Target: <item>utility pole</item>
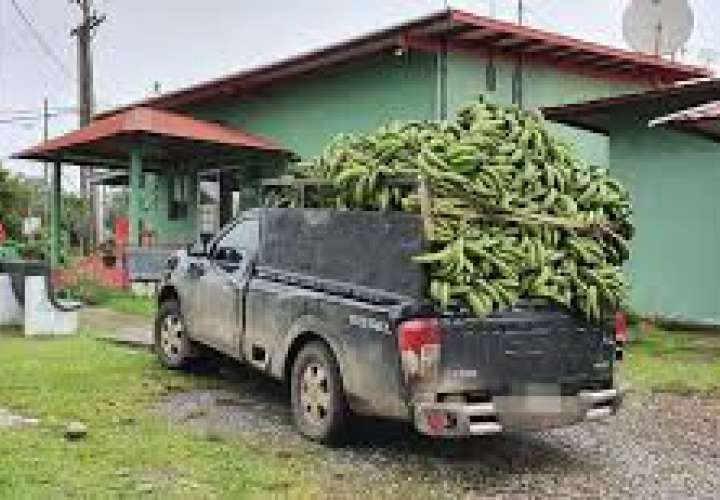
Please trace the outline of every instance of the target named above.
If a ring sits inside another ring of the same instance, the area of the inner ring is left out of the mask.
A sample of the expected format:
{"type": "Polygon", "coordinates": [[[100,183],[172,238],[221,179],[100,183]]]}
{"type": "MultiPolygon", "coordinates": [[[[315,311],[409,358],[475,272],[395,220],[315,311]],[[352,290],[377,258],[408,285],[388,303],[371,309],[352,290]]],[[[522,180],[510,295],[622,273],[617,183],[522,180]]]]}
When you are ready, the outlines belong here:
{"type": "MultiPolygon", "coordinates": [[[[91,7],[92,0],[69,0],[80,8],[83,21],[70,33],[77,38],[77,67],[79,123],[80,127],[86,126],[91,122],[94,109],[93,71],[91,46],[92,46],[93,33],[106,19],[105,14],[98,14],[96,10],[91,7]]],[[[89,186],[89,171],[87,167],[81,167],[80,178],[80,190],[82,198],[90,201],[91,213],[96,210],[96,193],[89,186]]],[[[82,245],[84,254],[88,249],[88,242],[83,238],[82,245]]],[[[92,216],[91,221],[92,233],[95,233],[95,222],[96,217],[92,216]]]]}
{"type": "MultiPolygon", "coordinates": [[[[49,181],[49,166],[46,161],[44,164],[44,182],[43,186],[47,191],[43,204],[44,208],[43,220],[43,224],[49,224],[50,195],[51,191],[49,181]]],[[[48,99],[46,96],[43,101],[43,143],[47,142],[49,138],[49,110],[48,99]]]]}
{"type": "Polygon", "coordinates": [[[524,23],[524,4],[523,0],[518,0],[518,6],[517,10],[518,12],[518,17],[517,21],[519,25],[523,25],[524,23]]]}

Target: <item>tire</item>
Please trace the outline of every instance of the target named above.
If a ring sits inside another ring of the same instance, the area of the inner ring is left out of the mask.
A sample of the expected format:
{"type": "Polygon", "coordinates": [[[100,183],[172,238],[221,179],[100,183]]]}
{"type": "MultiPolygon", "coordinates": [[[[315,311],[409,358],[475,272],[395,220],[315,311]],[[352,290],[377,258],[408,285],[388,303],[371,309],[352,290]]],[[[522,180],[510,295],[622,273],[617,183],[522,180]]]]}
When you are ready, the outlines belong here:
{"type": "Polygon", "coordinates": [[[156,317],[154,339],[155,351],[162,365],[170,369],[183,369],[188,367],[192,358],[192,347],[179,303],[173,300],[161,303],[156,317]]]}
{"type": "Polygon", "coordinates": [[[293,364],[290,383],[292,412],[295,426],[302,435],[312,440],[328,444],[337,443],[344,433],[349,414],[340,372],[336,359],[326,344],[322,342],[311,342],[304,346],[297,355],[293,364]]]}

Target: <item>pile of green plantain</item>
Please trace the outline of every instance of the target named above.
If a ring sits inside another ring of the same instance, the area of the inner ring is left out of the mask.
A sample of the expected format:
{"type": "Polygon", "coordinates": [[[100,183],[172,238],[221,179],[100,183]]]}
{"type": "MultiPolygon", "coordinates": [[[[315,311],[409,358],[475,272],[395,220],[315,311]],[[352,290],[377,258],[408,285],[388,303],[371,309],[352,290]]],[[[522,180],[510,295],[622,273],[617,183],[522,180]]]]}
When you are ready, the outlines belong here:
{"type": "Polygon", "coordinates": [[[296,176],[324,180],[327,187],[308,195],[306,205],[368,210],[401,210],[423,213],[431,252],[415,258],[428,267],[431,280],[429,295],[443,307],[455,304],[467,306],[481,316],[513,305],[521,298],[546,298],[582,312],[590,319],[598,319],[621,305],[628,289],[620,267],[629,258],[628,243],[633,234],[629,194],[606,170],[589,168],[569,146],[549,133],[540,114],[494,104],[481,100],[461,110],[453,121],[396,123],[365,135],[342,135],[335,139],[319,158],[297,165],[296,176]]]}

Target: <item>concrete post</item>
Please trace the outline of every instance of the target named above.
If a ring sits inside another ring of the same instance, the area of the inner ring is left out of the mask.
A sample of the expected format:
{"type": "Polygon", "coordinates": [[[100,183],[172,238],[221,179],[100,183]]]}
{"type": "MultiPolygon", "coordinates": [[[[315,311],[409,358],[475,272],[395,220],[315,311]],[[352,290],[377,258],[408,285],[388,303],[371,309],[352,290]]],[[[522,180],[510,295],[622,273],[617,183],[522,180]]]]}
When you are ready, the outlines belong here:
{"type": "Polygon", "coordinates": [[[129,224],[129,247],[139,246],[140,242],[141,207],[143,195],[141,185],[141,177],[143,173],[142,158],[142,152],[140,148],[132,148],[130,159],[129,187],[130,191],[129,196],[129,208],[128,212],[129,224]]]}
{"type": "Polygon", "coordinates": [[[54,269],[58,267],[60,263],[61,229],[60,228],[61,206],[61,162],[55,162],[53,166],[50,195],[51,195],[50,212],[50,260],[51,268],[54,269]]]}

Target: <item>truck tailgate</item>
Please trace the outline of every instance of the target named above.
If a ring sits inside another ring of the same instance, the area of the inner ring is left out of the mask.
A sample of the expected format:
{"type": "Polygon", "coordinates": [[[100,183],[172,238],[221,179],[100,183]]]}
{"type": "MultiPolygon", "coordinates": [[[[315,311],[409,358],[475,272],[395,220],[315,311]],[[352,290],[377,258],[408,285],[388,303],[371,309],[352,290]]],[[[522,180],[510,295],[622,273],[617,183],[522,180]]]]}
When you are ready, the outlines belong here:
{"type": "Polygon", "coordinates": [[[444,333],[436,388],[436,393],[449,395],[471,391],[487,391],[495,396],[522,393],[529,386],[552,386],[566,395],[574,394],[583,389],[600,387],[611,382],[614,347],[608,330],[600,324],[591,324],[573,315],[563,308],[549,305],[523,305],[486,318],[447,318],[442,321],[444,333]]]}

